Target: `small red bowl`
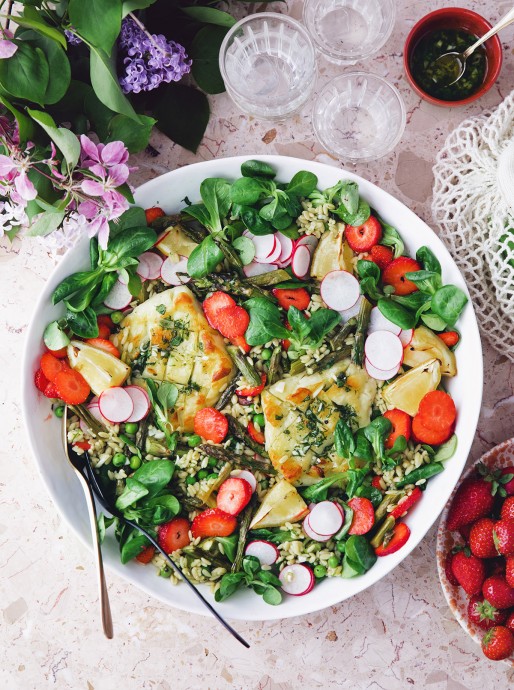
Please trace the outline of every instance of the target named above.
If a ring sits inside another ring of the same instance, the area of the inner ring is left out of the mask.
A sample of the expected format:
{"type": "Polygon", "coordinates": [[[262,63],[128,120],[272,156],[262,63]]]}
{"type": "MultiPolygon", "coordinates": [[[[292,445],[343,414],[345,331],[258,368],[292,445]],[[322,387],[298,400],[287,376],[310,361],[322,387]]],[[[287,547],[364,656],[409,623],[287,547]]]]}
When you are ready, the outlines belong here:
{"type": "Polygon", "coordinates": [[[469,104],[482,96],[492,87],[499,75],[501,69],[503,57],[501,43],[497,35],[487,40],[484,46],[487,58],[487,67],[484,80],[477,92],[462,100],[450,101],[435,98],[424,91],[415,80],[410,69],[410,62],[413,51],[421,40],[428,34],[440,29],[459,29],[467,31],[479,37],[491,30],[491,24],[480,15],[470,10],[462,8],[446,8],[434,11],[428,14],[416,23],[407,37],[404,48],[404,67],[407,78],[413,90],[424,99],[433,104],[448,107],[454,107],[469,104]]]}

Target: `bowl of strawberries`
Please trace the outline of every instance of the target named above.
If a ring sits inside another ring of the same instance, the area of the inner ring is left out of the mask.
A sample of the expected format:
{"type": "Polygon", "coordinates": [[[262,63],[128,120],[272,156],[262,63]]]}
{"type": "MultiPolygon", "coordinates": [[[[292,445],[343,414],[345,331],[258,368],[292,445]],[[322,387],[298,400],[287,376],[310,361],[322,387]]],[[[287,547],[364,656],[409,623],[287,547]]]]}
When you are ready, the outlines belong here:
{"type": "Polygon", "coordinates": [[[442,515],[438,531],[437,544],[438,571],[443,590],[451,610],[460,624],[482,648],[484,655],[491,660],[502,660],[514,666],[514,438],[499,445],[487,453],[465,473],[456,487],[442,515]]]}

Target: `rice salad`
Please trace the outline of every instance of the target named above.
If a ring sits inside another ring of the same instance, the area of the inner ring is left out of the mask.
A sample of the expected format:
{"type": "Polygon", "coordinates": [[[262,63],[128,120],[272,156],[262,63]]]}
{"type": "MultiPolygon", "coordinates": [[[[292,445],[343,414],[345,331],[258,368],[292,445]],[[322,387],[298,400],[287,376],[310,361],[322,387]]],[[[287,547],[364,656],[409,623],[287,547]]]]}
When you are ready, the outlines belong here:
{"type": "MultiPolygon", "coordinates": [[[[67,404],[67,438],[70,450],[91,464],[100,485],[121,515],[151,532],[161,548],[194,583],[210,583],[219,602],[248,587],[272,606],[280,603],[284,595],[305,595],[325,577],[356,578],[374,566],[375,560],[400,550],[409,539],[408,514],[422,498],[428,479],[442,471],[456,449],[455,423],[458,411],[443,382],[458,373],[454,351],[461,337],[455,326],[467,300],[459,287],[443,284],[440,262],[427,246],[408,257],[400,234],[361,198],[356,182],[345,180],[326,190],[317,189],[317,176],[301,170],[289,181],[276,181],[274,168],[259,161],[245,161],[240,179],[206,178],[201,185],[199,202],[195,190],[184,190],[186,207],[174,216],[159,208],[131,208],[112,229],[106,248],[91,239],[91,269],[70,276],[55,289],[53,303],[65,303],[65,317],[48,325],[43,336],[46,347],[34,383],[52,403],[55,414],[61,418],[67,404]]],[[[157,574],[175,584],[180,581],[160,551],[124,519],[99,515],[99,536],[111,530],[119,543],[121,560],[154,565],[157,574]]]]}

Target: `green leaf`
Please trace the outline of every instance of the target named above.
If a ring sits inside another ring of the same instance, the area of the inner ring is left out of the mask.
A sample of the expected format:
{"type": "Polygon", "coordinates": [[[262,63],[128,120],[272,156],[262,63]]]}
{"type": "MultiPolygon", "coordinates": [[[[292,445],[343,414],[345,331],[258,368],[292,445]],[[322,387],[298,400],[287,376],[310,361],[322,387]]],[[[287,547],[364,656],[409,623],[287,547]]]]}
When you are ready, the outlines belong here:
{"type": "Polygon", "coordinates": [[[21,27],[34,30],[52,40],[58,43],[66,50],[67,46],[66,38],[62,32],[44,22],[40,14],[35,9],[25,5],[23,16],[17,16],[7,15],[7,18],[14,20],[17,25],[21,27]]]}
{"type": "Polygon", "coordinates": [[[403,329],[407,329],[414,328],[416,324],[416,314],[408,310],[404,307],[396,302],[382,298],[378,300],[377,305],[380,312],[390,321],[403,329]]]}
{"type": "Polygon", "coordinates": [[[225,178],[205,178],[200,185],[200,193],[204,204],[210,216],[210,223],[206,226],[216,233],[222,230],[224,217],[228,214],[231,204],[230,185],[225,178]]]}
{"type": "Polygon", "coordinates": [[[52,117],[47,112],[43,112],[27,108],[27,111],[30,115],[46,132],[62,153],[70,169],[75,167],[80,157],[80,143],[76,135],[68,129],[57,127],[52,117]]]}
{"type": "Polygon", "coordinates": [[[0,95],[0,101],[11,113],[15,118],[18,124],[20,142],[23,144],[34,137],[35,130],[34,125],[30,118],[29,118],[21,111],[16,108],[2,95],[0,95]]]}
{"type": "Polygon", "coordinates": [[[292,334],[283,325],[281,313],[276,305],[269,300],[263,297],[256,297],[245,302],[244,306],[249,311],[250,317],[250,323],[245,335],[248,344],[253,345],[263,345],[274,338],[287,339],[292,334]]]}
{"type": "Polygon", "coordinates": [[[426,246],[422,246],[417,250],[416,255],[416,260],[423,265],[423,268],[427,271],[438,273],[440,276],[442,272],[442,269],[439,261],[432,251],[426,246]]]}
{"type": "Polygon", "coordinates": [[[122,16],[123,18],[130,13],[141,9],[145,9],[149,7],[156,2],[153,0],[124,0],[122,7],[122,16]]]}
{"type": "Polygon", "coordinates": [[[130,153],[136,153],[142,151],[148,145],[149,139],[152,129],[156,122],[156,119],[143,115],[139,115],[139,124],[125,115],[118,114],[110,120],[108,127],[108,135],[105,142],[109,142],[121,140],[125,145],[130,153]]]}
{"type": "Polygon", "coordinates": [[[168,485],[172,478],[174,472],[175,466],[173,462],[167,459],[157,459],[145,463],[132,475],[132,479],[136,480],[141,485],[145,487],[148,498],[152,498],[168,485]]]}
{"type": "Polygon", "coordinates": [[[245,236],[241,236],[234,239],[232,243],[233,247],[235,248],[239,255],[244,266],[251,263],[255,256],[255,245],[250,238],[245,236]]]}
{"type": "Polygon", "coordinates": [[[226,557],[230,562],[234,562],[236,555],[238,540],[238,534],[233,534],[227,537],[215,537],[216,541],[223,546],[223,552],[226,557]]]}
{"type": "Polygon", "coordinates": [[[235,18],[228,13],[211,7],[184,7],[180,9],[186,14],[197,21],[202,23],[215,25],[229,28],[233,26],[236,22],[235,18]]]}
{"type": "Polygon", "coordinates": [[[366,538],[360,535],[351,535],[346,542],[345,555],[351,562],[362,568],[362,573],[368,570],[375,564],[377,557],[372,547],[366,538]]]}
{"type": "Polygon", "coordinates": [[[67,346],[70,342],[69,338],[59,325],[58,321],[52,321],[46,328],[43,335],[43,339],[46,346],[51,350],[59,350],[67,346]]]}
{"type": "Polygon", "coordinates": [[[438,290],[433,296],[431,302],[431,308],[433,312],[439,316],[450,326],[454,326],[466,304],[468,299],[464,292],[459,288],[453,285],[445,285],[438,290]]]}
{"type": "Polygon", "coordinates": [[[173,410],[176,404],[178,397],[178,389],[176,385],[166,381],[164,381],[158,385],[157,398],[164,411],[173,410]]]}
{"type": "Polygon", "coordinates": [[[244,162],[241,166],[241,174],[245,177],[253,178],[254,177],[258,178],[275,179],[276,173],[272,166],[264,162],[252,159],[244,162]]]}
{"type": "Polygon", "coordinates": [[[348,476],[346,472],[334,474],[311,485],[305,489],[299,490],[304,500],[308,503],[312,502],[315,503],[327,500],[328,493],[328,489],[335,484],[342,481],[348,476]]]}
{"type": "Polygon", "coordinates": [[[386,417],[381,416],[374,418],[368,426],[364,428],[363,433],[372,446],[376,458],[383,461],[385,457],[384,443],[392,428],[392,424],[386,417]]]}
{"type": "Polygon", "coordinates": [[[219,68],[219,51],[224,38],[228,30],[226,27],[220,26],[209,25],[202,28],[196,35],[192,42],[189,54],[193,61],[191,72],[198,86],[205,92],[209,94],[215,94],[225,92],[225,86],[219,68]]]}
{"type": "Polygon", "coordinates": [[[102,280],[102,271],[81,271],[73,274],[64,279],[56,288],[52,295],[52,302],[54,305],[73,294],[80,289],[89,287],[91,284],[95,284],[102,280]]]}
{"type": "Polygon", "coordinates": [[[235,181],[230,188],[230,196],[233,203],[245,206],[250,206],[256,203],[260,199],[263,192],[267,191],[263,185],[261,180],[250,177],[242,177],[235,181]]]}
{"type": "Polygon", "coordinates": [[[421,270],[419,271],[405,273],[405,277],[416,285],[421,292],[432,295],[442,286],[442,282],[440,274],[432,271],[421,270]]]}
{"type": "Polygon", "coordinates": [[[122,261],[127,258],[136,258],[149,249],[155,244],[156,238],[156,233],[151,228],[145,227],[131,227],[124,232],[120,233],[109,242],[107,250],[103,254],[100,263],[101,267],[111,270],[115,270],[122,267],[122,261]]]}
{"type": "Polygon", "coordinates": [[[337,215],[346,223],[353,226],[359,226],[364,224],[369,219],[371,212],[369,204],[360,197],[357,211],[351,214],[343,203],[333,213],[337,215]]]}
{"type": "Polygon", "coordinates": [[[8,93],[16,97],[39,103],[44,103],[46,90],[49,82],[49,66],[45,54],[39,47],[31,45],[27,41],[15,40],[19,50],[10,58],[0,60],[0,84],[8,93]]]}
{"type": "Polygon", "coordinates": [[[397,230],[386,222],[379,216],[377,214],[377,218],[381,224],[383,229],[383,234],[381,244],[392,248],[394,257],[397,258],[404,254],[404,244],[402,239],[397,230]]]}
{"type": "Polygon", "coordinates": [[[427,313],[421,313],[421,319],[426,326],[435,331],[443,331],[447,326],[446,322],[437,315],[429,312],[427,313]]]}
{"type": "Polygon", "coordinates": [[[136,530],[134,530],[134,536],[128,539],[121,548],[120,555],[121,564],[125,564],[140,554],[145,548],[151,544],[147,537],[141,534],[136,530]]]}
{"type": "Polygon", "coordinates": [[[49,79],[45,91],[42,102],[46,104],[54,104],[60,101],[66,93],[69,87],[71,80],[71,67],[66,53],[60,45],[51,39],[32,30],[26,30],[21,35],[24,40],[30,41],[31,44],[41,49],[45,55],[49,68],[49,79]]]}
{"type": "Polygon", "coordinates": [[[287,186],[285,190],[287,194],[303,197],[308,196],[316,187],[318,180],[317,176],[310,172],[306,171],[298,171],[293,177],[287,186]]]}
{"type": "Polygon", "coordinates": [[[203,278],[213,271],[216,267],[224,258],[224,254],[215,243],[213,238],[209,235],[193,250],[188,259],[187,267],[187,271],[190,276],[194,278],[203,278]]]}
{"type": "Polygon", "coordinates": [[[457,449],[458,441],[456,434],[453,434],[450,439],[440,446],[439,447],[433,458],[434,462],[440,463],[451,459],[454,455],[457,449]]]}
{"type": "Polygon", "coordinates": [[[351,578],[363,574],[364,571],[361,566],[352,562],[345,553],[341,575],[341,577],[346,578],[351,578]]]}
{"type": "Polygon", "coordinates": [[[110,55],[113,45],[121,30],[122,6],[121,0],[87,0],[69,0],[68,11],[71,23],[79,35],[92,45],[110,55]]]}
{"type": "Polygon", "coordinates": [[[140,120],[137,114],[128,100],[122,92],[120,87],[115,69],[114,62],[104,51],[91,45],[90,64],[90,75],[91,83],[95,93],[100,101],[106,106],[115,112],[125,115],[139,124],[140,120]]]}
{"type": "Polygon", "coordinates": [[[339,541],[345,537],[349,530],[353,521],[354,511],[345,503],[339,501],[339,506],[343,508],[344,512],[344,521],[342,526],[340,530],[335,534],[333,538],[337,541],[339,541]]]}
{"type": "Polygon", "coordinates": [[[355,442],[352,431],[348,425],[343,419],[339,419],[336,425],[334,441],[335,443],[336,454],[343,458],[348,459],[352,456],[355,450],[355,442]]]}
{"type": "Polygon", "coordinates": [[[149,489],[134,477],[128,477],[126,481],[126,485],[124,490],[117,499],[115,504],[117,509],[122,511],[135,503],[135,502],[149,494],[149,489]]]}
{"type": "Polygon", "coordinates": [[[98,337],[99,332],[98,327],[96,314],[91,307],[88,307],[80,312],[73,312],[69,310],[66,313],[66,320],[73,333],[82,338],[88,339],[98,337]]]}
{"type": "Polygon", "coordinates": [[[279,605],[282,601],[282,595],[279,590],[272,586],[268,586],[265,590],[263,594],[263,598],[264,602],[270,605],[279,605]]]}
{"type": "Polygon", "coordinates": [[[357,183],[350,181],[346,181],[341,186],[339,193],[340,202],[345,208],[348,214],[353,215],[357,213],[359,206],[359,191],[357,183]]]}
{"type": "Polygon", "coordinates": [[[61,224],[64,218],[65,213],[57,211],[55,212],[45,212],[40,215],[34,223],[32,223],[28,232],[28,236],[45,236],[56,230],[61,224]]]}
{"type": "Polygon", "coordinates": [[[173,141],[195,154],[204,135],[210,116],[210,109],[207,97],[200,90],[181,84],[172,83],[159,87],[159,99],[153,107],[152,115],[157,119],[157,128],[165,134],[173,141]]]}

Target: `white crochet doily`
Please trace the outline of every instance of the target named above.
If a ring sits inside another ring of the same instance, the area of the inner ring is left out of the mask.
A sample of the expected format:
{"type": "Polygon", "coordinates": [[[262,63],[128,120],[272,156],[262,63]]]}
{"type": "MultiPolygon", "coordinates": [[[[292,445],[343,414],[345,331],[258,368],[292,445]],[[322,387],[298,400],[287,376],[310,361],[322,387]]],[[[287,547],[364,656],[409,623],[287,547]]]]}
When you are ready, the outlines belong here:
{"type": "Polygon", "coordinates": [[[440,235],[465,277],[471,295],[482,332],[497,349],[514,361],[514,91],[497,108],[480,116],[467,119],[449,135],[436,160],[434,171],[435,182],[432,209],[433,216],[440,229],[440,235]]]}

